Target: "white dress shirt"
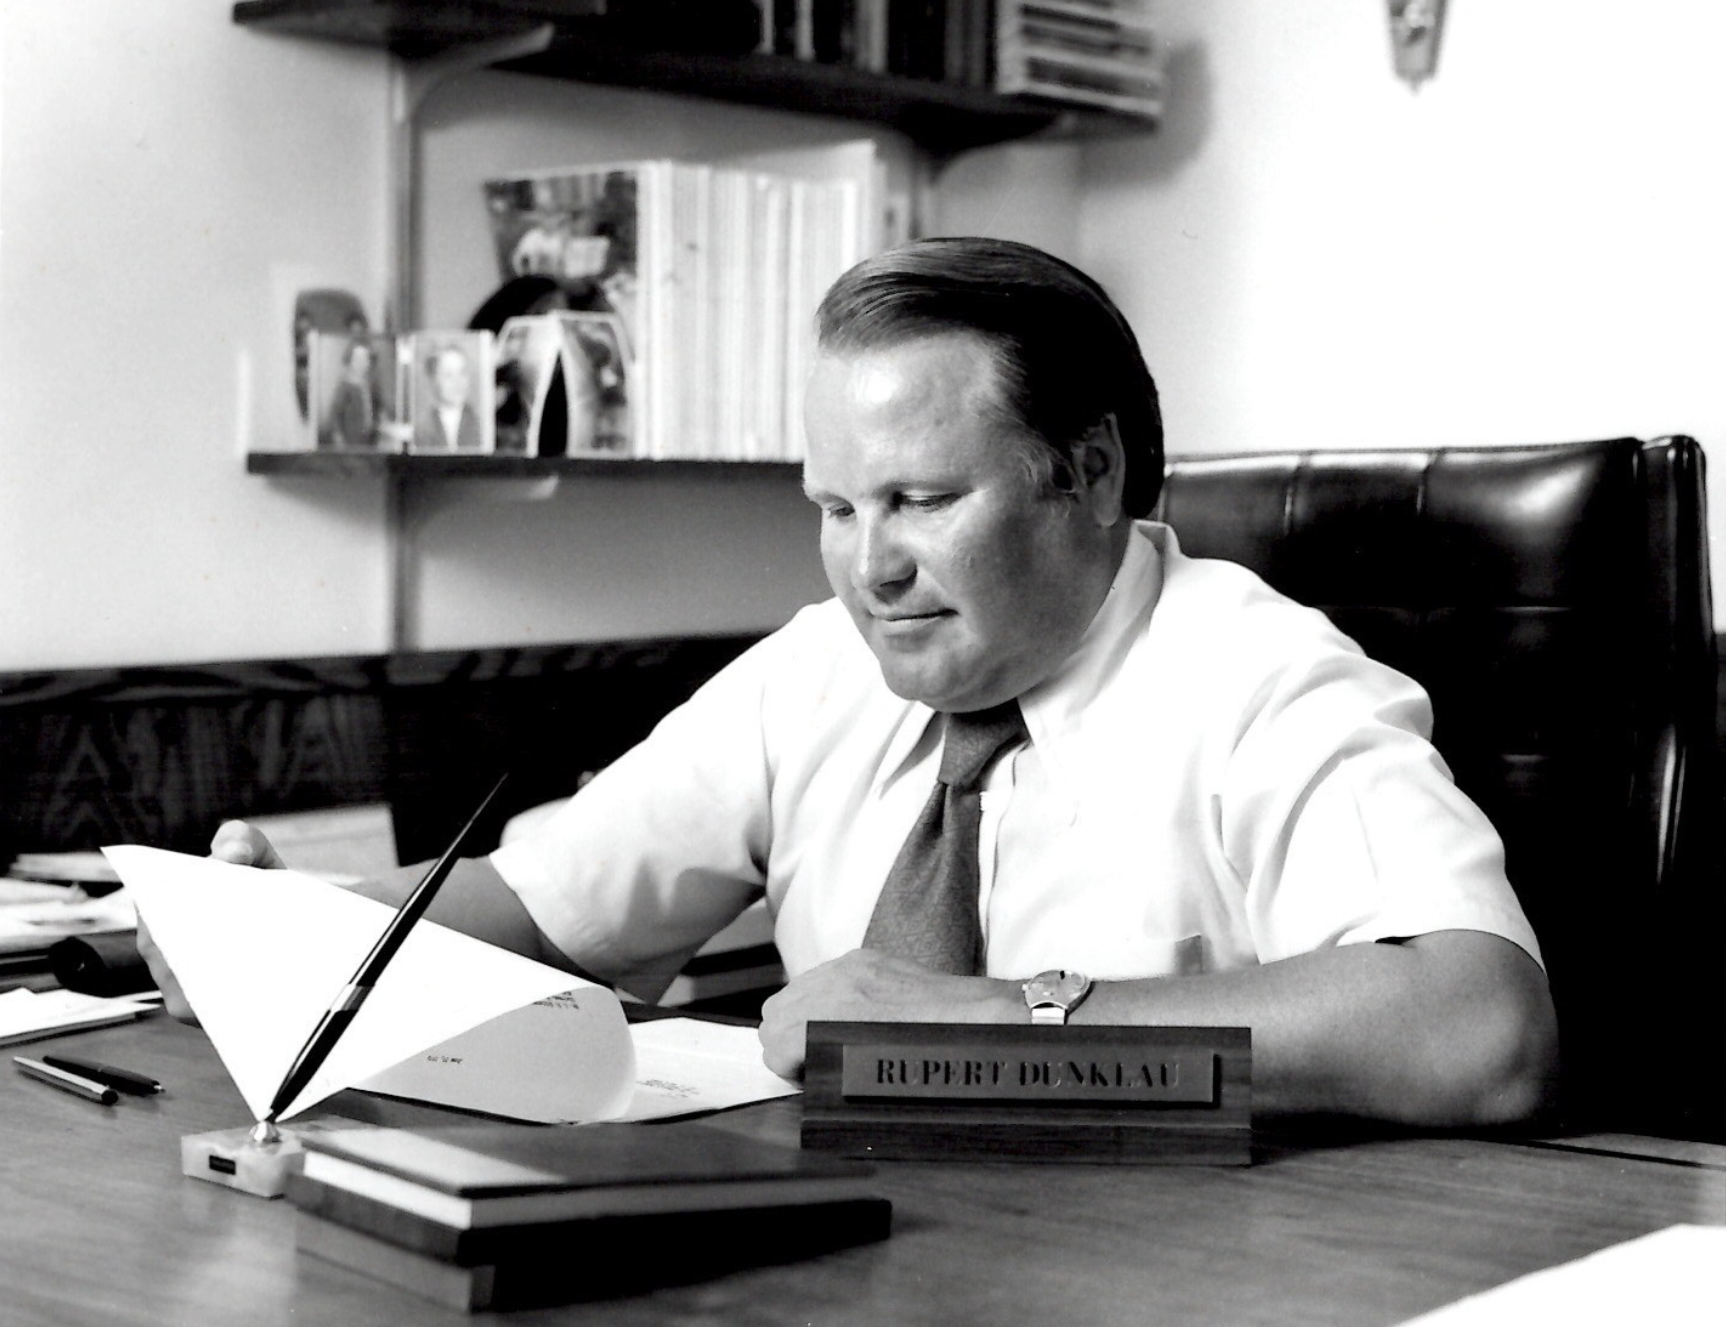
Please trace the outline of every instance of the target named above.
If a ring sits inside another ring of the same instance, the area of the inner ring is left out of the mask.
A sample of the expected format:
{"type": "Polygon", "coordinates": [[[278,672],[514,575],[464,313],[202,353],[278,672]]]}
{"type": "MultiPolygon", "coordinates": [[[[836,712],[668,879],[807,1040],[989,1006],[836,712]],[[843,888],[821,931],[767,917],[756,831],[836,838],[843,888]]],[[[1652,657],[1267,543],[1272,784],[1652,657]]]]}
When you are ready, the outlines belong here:
{"type": "MultiPolygon", "coordinates": [[[[1320,614],[1279,595],[1244,567],[1184,556],[1168,527],[1140,522],[1104,606],[1063,668],[1020,698],[1031,740],[998,762],[984,786],[980,908],[990,976],[1020,978],[1057,966],[1115,979],[1234,969],[1332,945],[1467,928],[1502,935],[1539,959],[1536,941],[1504,875],[1501,841],[1480,811],[1456,789],[1430,741],[1430,702],[1415,682],[1367,657],[1320,614]]],[[[785,968],[791,976],[858,946],[889,868],[934,784],[941,730],[929,707],[893,696],[841,604],[813,605],[739,658],[534,833],[493,853],[491,860],[547,936],[579,964],[651,1000],[698,946],[765,890],[785,968]]]]}

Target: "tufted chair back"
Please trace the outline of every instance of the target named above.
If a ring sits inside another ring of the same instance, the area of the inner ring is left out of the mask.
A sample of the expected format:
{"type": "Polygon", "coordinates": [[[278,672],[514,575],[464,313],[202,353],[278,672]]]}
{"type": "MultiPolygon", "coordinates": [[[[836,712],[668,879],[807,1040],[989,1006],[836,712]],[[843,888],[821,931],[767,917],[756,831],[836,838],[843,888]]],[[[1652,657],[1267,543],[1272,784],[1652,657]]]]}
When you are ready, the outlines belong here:
{"type": "Polygon", "coordinates": [[[1370,654],[1420,680],[1434,699],[1436,747],[1506,840],[1508,874],[1542,943],[1560,1019],[1565,1065],[1564,1109],[1573,1124],[1710,1135],[1719,1129],[1718,1085],[1726,1038],[1714,976],[1723,966],[1714,840],[1715,671],[1701,449],[1688,437],[1534,446],[1416,450],[1328,450],[1172,459],[1157,515],[1174,527],[1187,553],[1245,563],[1290,597],[1323,610],[1370,654]]]}

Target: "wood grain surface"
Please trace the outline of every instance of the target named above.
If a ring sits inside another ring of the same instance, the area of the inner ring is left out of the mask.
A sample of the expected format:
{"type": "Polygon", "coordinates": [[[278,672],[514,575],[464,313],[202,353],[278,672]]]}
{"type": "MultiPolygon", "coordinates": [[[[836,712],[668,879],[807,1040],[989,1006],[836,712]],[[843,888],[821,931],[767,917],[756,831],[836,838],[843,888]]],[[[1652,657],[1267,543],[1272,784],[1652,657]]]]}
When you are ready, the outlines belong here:
{"type": "MultiPolygon", "coordinates": [[[[1251,1168],[924,1162],[880,1163],[879,1190],[894,1201],[894,1235],[883,1243],[615,1300],[507,1315],[512,1324],[941,1324],[1059,1321],[1064,1324],[1389,1324],[1493,1285],[1676,1222],[1726,1224],[1726,1148],[1616,1137],[1521,1141],[1463,1137],[1266,1136],[1262,1133],[1251,1168]]],[[[179,1137],[248,1123],[246,1111],[201,1032],[159,1018],[35,1043],[153,1073],[168,1085],[162,1096],[103,1108],[9,1071],[0,1075],[0,1315],[7,1327],[330,1324],[365,1327],[461,1319],[354,1274],[295,1254],[291,1208],[180,1175],[179,1137]]],[[[802,1112],[795,1098],[710,1117],[722,1127],[795,1145],[802,1112]]],[[[352,1118],[390,1123],[450,1118],[444,1111],[348,1092],[329,1104],[352,1118]]],[[[655,1248],[642,1257],[675,1259],[677,1250],[655,1248]]]]}

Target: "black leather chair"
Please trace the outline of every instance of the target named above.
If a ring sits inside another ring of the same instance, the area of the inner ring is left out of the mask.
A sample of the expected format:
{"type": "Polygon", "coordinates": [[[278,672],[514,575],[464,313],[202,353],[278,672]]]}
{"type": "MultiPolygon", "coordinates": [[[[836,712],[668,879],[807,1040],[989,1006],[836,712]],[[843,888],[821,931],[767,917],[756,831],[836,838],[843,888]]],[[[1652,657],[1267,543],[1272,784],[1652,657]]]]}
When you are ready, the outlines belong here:
{"type": "Polygon", "coordinates": [[[1716,787],[1716,667],[1709,584],[1703,456],[1693,439],[1674,437],[1535,446],[1419,450],[1325,450],[1173,459],[1159,510],[1189,553],[1243,562],[1290,596],[1323,610],[1369,652],[1421,681],[1435,702],[1435,742],[1462,786],[1486,811],[1506,840],[1508,872],[1543,947],[1558,1009],[1565,1065],[1563,1108],[1569,1124],[1720,1138],[1726,1038],[1716,787]]]}

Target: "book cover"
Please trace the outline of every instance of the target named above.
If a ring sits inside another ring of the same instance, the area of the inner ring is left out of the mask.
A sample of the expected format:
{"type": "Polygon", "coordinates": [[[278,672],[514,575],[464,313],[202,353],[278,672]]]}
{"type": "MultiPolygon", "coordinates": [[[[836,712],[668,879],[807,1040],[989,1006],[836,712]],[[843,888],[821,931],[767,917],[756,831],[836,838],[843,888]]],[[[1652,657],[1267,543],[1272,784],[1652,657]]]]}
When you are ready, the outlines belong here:
{"type": "Polygon", "coordinates": [[[484,182],[483,190],[501,278],[542,275],[558,281],[572,310],[619,315],[633,343],[641,340],[640,284],[642,279],[640,242],[644,232],[647,182],[657,163],[637,162],[559,168],[484,182]]]}
{"type": "Polygon", "coordinates": [[[569,1129],[487,1124],[398,1129],[373,1128],[333,1131],[307,1139],[306,1176],[456,1227],[473,1228],[591,1216],[725,1210],[868,1197],[872,1170],[865,1164],[745,1138],[711,1126],[691,1124],[660,1128],[604,1123],[569,1129]]]}
{"type": "MultiPolygon", "coordinates": [[[[445,1306],[465,1311],[538,1307],[596,1299],[691,1282],[743,1268],[798,1260],[889,1237],[892,1209],[888,1200],[876,1198],[736,1212],[673,1213],[644,1218],[598,1218],[542,1230],[517,1227],[469,1260],[444,1257],[303,1207],[295,1213],[295,1241],[299,1253],[353,1270],[445,1306]]],[[[309,1183],[297,1176],[289,1194],[309,1195],[309,1183]]],[[[406,1227],[390,1225],[390,1232],[399,1236],[406,1227]]]]}
{"type": "Polygon", "coordinates": [[[451,1225],[297,1172],[288,1178],[286,1197],[299,1211],[438,1261],[466,1266],[530,1261],[541,1256],[568,1258],[576,1248],[588,1262],[599,1260],[597,1252],[610,1242],[624,1248],[662,1239],[672,1226],[710,1241],[756,1241],[765,1227],[798,1223],[839,1228],[846,1242],[886,1236],[891,1222],[891,1202],[879,1197],[838,1199],[831,1202],[779,1204],[704,1212],[590,1216],[501,1226],[469,1228],[451,1225]]]}

